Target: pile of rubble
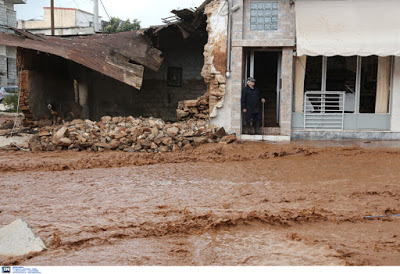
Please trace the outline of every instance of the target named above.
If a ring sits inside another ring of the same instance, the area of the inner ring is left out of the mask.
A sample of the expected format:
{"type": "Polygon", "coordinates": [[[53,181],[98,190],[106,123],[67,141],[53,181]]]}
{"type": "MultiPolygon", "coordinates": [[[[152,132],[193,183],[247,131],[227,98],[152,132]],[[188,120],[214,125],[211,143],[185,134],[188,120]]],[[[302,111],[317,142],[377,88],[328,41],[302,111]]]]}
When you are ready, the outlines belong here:
{"type": "Polygon", "coordinates": [[[208,95],[204,95],[195,100],[187,100],[178,102],[177,117],[178,121],[182,121],[192,119],[199,119],[208,120],[209,118],[209,106],[208,95]]]}
{"type": "Polygon", "coordinates": [[[121,150],[129,152],[164,152],[189,149],[203,143],[219,142],[230,143],[236,140],[236,135],[227,135],[222,127],[219,129],[203,120],[188,120],[184,122],[169,123],[159,119],[151,118],[115,117],[105,116],[98,122],[87,120],[75,120],[56,127],[46,127],[40,128],[39,132],[30,138],[28,142],[29,149],[33,151],[47,151],[68,149],[75,150],[101,151],[106,150],[121,150]]]}

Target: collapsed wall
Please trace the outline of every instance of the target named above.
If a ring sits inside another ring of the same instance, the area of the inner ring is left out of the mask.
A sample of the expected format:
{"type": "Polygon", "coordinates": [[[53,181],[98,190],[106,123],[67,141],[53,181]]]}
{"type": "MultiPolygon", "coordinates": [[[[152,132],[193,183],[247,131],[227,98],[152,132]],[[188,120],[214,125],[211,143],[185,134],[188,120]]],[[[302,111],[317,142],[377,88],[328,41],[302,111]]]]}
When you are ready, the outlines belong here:
{"type": "Polygon", "coordinates": [[[204,64],[201,75],[202,75],[207,85],[207,92],[209,96],[209,112],[211,117],[216,116],[216,108],[222,106],[225,90],[226,77],[225,76],[226,72],[227,44],[227,8],[226,1],[217,0],[212,2],[205,7],[205,13],[207,16],[207,23],[208,41],[204,49],[204,64]]]}
{"type": "MultiPolygon", "coordinates": [[[[30,49],[19,48],[18,52],[21,90],[20,105],[26,119],[25,124],[34,124],[41,120],[54,119],[54,114],[61,120],[70,121],[74,119],[90,119],[98,122],[103,116],[112,116],[157,117],[167,121],[177,121],[176,110],[178,103],[183,100],[192,100],[204,94],[207,88],[201,75],[201,71],[204,63],[203,48],[207,41],[207,34],[204,20],[203,24],[185,40],[177,27],[171,25],[158,34],[158,48],[162,49],[164,61],[158,71],[154,71],[146,67],[144,71],[142,88],[139,90],[122,82],[62,57],[30,49]],[[47,107],[52,104],[52,111],[47,107]]],[[[200,119],[205,117],[194,117],[200,119]]]]}
{"type": "Polygon", "coordinates": [[[30,49],[18,48],[17,52],[20,88],[19,106],[25,117],[25,124],[33,125],[36,120],[45,119],[49,119],[53,113],[57,112],[57,116],[63,120],[67,118],[71,120],[77,118],[81,118],[82,108],[77,101],[74,92],[74,79],[78,79],[78,75],[82,73],[82,67],[75,63],[63,58],[57,56],[36,51],[30,49]]]}
{"type": "Polygon", "coordinates": [[[157,48],[163,52],[164,61],[160,68],[157,72],[145,69],[142,90],[136,93],[138,94],[133,105],[134,110],[138,110],[131,114],[135,116],[139,114],[145,117],[156,117],[161,118],[167,121],[177,121],[176,110],[179,102],[186,100],[192,100],[197,98],[205,93],[207,88],[201,75],[201,70],[204,64],[203,49],[207,41],[207,34],[205,26],[205,20],[203,20],[201,25],[188,37],[184,37],[179,29],[175,26],[166,27],[161,31],[157,33],[157,48]]]}
{"type": "Polygon", "coordinates": [[[207,17],[207,25],[206,30],[208,34],[208,39],[207,43],[204,47],[204,63],[201,74],[207,87],[207,92],[202,96],[194,100],[190,100],[179,102],[177,113],[178,120],[184,120],[193,118],[202,119],[208,119],[217,115],[217,108],[222,107],[225,91],[226,75],[227,41],[227,8],[226,1],[217,0],[215,1],[211,1],[205,8],[204,12],[207,17]]]}

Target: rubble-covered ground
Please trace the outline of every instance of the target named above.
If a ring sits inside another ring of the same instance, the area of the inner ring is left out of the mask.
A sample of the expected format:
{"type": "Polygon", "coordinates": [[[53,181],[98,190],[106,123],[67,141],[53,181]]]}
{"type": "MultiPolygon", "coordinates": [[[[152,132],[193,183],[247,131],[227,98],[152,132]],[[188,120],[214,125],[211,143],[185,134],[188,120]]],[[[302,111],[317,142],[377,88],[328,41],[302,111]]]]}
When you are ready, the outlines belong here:
{"type": "MultiPolygon", "coordinates": [[[[101,152],[57,145],[54,151],[19,151],[7,149],[0,150],[0,186],[2,197],[0,212],[0,227],[22,217],[49,248],[45,251],[20,257],[0,257],[0,265],[37,265],[400,265],[400,216],[400,175],[400,144],[396,142],[335,142],[327,144],[323,142],[295,142],[280,144],[268,143],[214,142],[222,138],[207,134],[207,139],[199,145],[189,140],[190,147],[170,141],[180,149],[164,153],[143,149],[107,149],[101,152]]],[[[62,127],[41,135],[53,141],[53,131],[58,132],[62,127]]],[[[103,136],[106,145],[114,141],[103,136]]],[[[199,135],[190,133],[187,138],[199,135]]],[[[73,141],[72,135],[65,137],[73,141]]],[[[150,135],[153,131],[143,130],[150,135]]]]}
{"type": "Polygon", "coordinates": [[[236,136],[227,134],[223,128],[217,128],[204,120],[190,120],[172,123],[153,118],[116,117],[104,116],[99,122],[78,119],[58,125],[19,129],[12,129],[13,121],[9,121],[4,127],[7,129],[0,129],[0,135],[9,135],[16,132],[19,134],[28,131],[33,134],[28,141],[17,147],[34,151],[74,150],[79,151],[83,150],[92,151],[119,150],[127,152],[166,152],[190,149],[204,143],[230,143],[236,140],[236,136]]]}

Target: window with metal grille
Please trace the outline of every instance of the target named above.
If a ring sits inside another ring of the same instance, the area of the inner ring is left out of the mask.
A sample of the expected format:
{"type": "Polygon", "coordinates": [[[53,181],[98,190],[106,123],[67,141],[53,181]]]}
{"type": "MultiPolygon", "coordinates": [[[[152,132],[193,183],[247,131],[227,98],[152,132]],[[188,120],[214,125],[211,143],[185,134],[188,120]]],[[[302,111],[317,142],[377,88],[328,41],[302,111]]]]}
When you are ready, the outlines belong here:
{"type": "Polygon", "coordinates": [[[250,5],[250,30],[254,31],[257,30],[267,30],[265,31],[274,30],[278,30],[278,25],[279,1],[252,1],[250,5]]]}

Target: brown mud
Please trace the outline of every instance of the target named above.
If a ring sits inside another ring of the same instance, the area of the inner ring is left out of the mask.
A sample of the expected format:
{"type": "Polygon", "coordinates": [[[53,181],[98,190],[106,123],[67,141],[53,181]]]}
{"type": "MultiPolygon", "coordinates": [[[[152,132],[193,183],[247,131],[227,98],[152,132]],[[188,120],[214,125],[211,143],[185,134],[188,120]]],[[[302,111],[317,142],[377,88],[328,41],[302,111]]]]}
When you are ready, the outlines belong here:
{"type": "Polygon", "coordinates": [[[162,153],[92,152],[76,152],[68,151],[44,152],[0,151],[0,186],[2,197],[0,212],[0,226],[4,226],[21,217],[27,221],[36,234],[44,240],[48,248],[44,252],[18,257],[0,257],[0,264],[31,265],[400,265],[400,217],[368,218],[364,216],[400,215],[400,146],[366,148],[354,143],[335,146],[325,146],[296,142],[286,144],[256,143],[212,144],[202,145],[190,151],[162,153]]]}

